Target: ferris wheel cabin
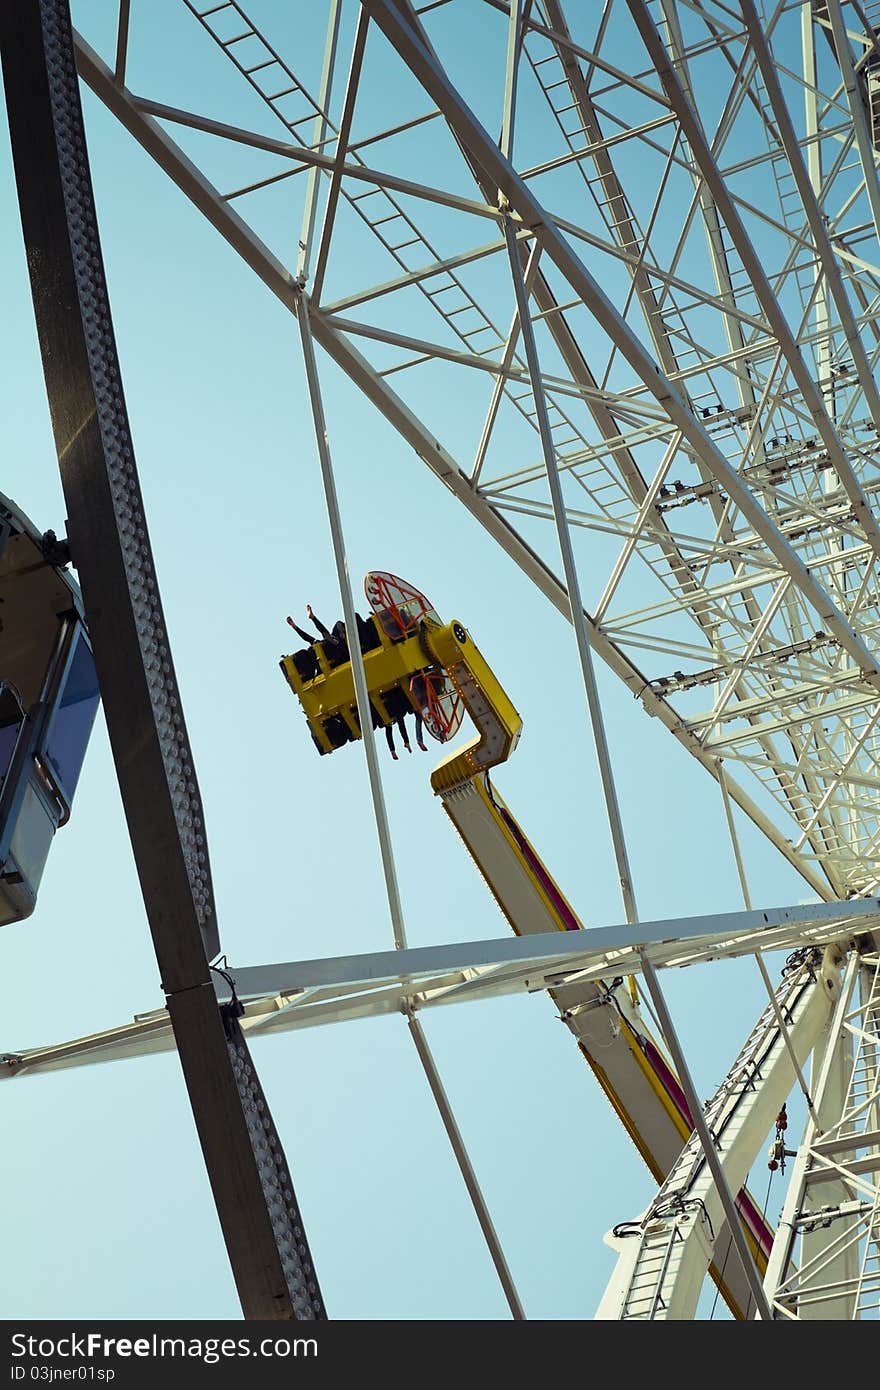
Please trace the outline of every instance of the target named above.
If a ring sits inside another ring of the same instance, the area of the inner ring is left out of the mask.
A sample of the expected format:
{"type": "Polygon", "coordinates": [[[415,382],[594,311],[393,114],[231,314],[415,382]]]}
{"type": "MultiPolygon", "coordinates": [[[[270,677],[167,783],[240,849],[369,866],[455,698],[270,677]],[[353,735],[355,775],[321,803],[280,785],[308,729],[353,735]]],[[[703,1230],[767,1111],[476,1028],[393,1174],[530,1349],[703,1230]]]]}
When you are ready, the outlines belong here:
{"type": "Polygon", "coordinates": [[[0,926],[25,918],[32,912],[55,830],[67,822],[99,701],[98,684],[78,587],[66,567],[69,556],[50,531],[43,536],[9,499],[0,494],[0,926]]]}

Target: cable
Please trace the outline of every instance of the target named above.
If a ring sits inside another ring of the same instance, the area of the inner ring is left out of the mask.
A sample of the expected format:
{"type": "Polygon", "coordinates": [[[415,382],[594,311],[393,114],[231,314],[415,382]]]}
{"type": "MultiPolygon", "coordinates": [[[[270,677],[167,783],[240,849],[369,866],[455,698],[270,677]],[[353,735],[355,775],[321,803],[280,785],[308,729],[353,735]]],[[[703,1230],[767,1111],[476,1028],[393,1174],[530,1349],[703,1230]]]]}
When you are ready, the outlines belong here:
{"type": "Polygon", "coordinates": [[[642,995],[638,1001],[638,1006],[640,1010],[646,1010],[658,1033],[659,1038],[665,1041],[662,1026],[653,1008],[650,1000],[647,995],[642,995]]]}
{"type": "Polygon", "coordinates": [[[766,1221],[766,1213],[775,1170],[771,1170],[764,1205],[762,1211],[762,1219],[766,1221]]]}
{"type": "MultiPolygon", "coordinates": [[[[228,1003],[219,1005],[222,1013],[224,1009],[235,1018],[241,1018],[245,1012],[245,1008],[238,997],[234,980],[228,970],[220,966],[211,964],[209,969],[223,978],[230,988],[231,997],[228,1003]]],[[[217,958],[224,962],[224,967],[228,962],[225,954],[217,958]]]]}
{"type": "Polygon", "coordinates": [[[717,1282],[716,1283],[715,1294],[709,1316],[709,1320],[713,1320],[728,1259],[733,1243],[732,1239],[730,1239],[727,1246],[717,1282]]]}
{"type": "MultiPolygon", "coordinates": [[[[766,1213],[773,1177],[773,1171],[771,1171],[768,1187],[762,1212],[762,1219],[766,1220],[766,1213]]],[[[752,1296],[750,1292],[747,1302],[745,1313],[746,1320],[748,1320],[752,1304],[752,1296]]]]}
{"type": "Polygon", "coordinates": [[[617,1223],[612,1228],[612,1234],[617,1238],[629,1237],[638,1235],[641,1229],[641,1222],[629,1220],[617,1223]]]}

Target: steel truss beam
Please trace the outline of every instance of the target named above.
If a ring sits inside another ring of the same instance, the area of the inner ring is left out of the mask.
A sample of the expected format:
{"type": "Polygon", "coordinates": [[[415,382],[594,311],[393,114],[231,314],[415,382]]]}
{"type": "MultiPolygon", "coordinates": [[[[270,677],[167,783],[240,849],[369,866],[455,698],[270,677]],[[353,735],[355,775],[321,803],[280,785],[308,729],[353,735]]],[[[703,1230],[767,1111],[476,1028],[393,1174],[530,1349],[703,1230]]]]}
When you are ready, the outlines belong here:
{"type": "MultiPolygon", "coordinates": [[[[405,1013],[515,993],[534,993],[572,983],[607,979],[640,971],[646,959],[654,969],[677,968],[704,962],[868,937],[880,928],[880,899],[775,908],[692,918],[630,923],[578,932],[542,934],[249,967],[232,967],[214,981],[219,1001],[232,1000],[231,980],[245,1010],[240,1022],[244,1034],[276,1032],[371,1016],[405,1013]]],[[[48,1070],[169,1050],[175,1045],[165,1009],[138,1016],[133,1023],[72,1042],[0,1055],[0,1080],[48,1070]]]]}
{"type": "Polygon", "coordinates": [[[201,803],[177,687],[149,540],[121,380],[94,209],[67,0],[0,7],[0,48],[19,200],[49,404],[68,516],[72,559],[78,570],[115,764],[167,1008],[238,1293],[247,1319],[324,1318],[325,1312],[277,1135],[232,1010],[218,1008],[207,961],[220,950],[201,803]]]}

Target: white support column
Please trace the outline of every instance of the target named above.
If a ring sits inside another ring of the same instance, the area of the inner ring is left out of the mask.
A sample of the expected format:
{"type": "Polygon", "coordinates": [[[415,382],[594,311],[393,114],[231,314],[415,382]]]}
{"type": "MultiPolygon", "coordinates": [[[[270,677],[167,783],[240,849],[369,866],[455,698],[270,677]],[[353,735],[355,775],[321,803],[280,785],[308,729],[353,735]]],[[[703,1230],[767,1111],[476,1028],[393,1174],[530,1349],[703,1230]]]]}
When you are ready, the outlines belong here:
{"type": "MultiPolygon", "coordinates": [[[[619,1262],[597,1316],[616,1319],[692,1319],[722,1218],[726,1217],[738,1248],[746,1243],[735,1208],[731,1216],[732,1192],[739,1191],[793,1083],[792,1065],[777,1018],[782,1010],[788,1015],[794,1048],[802,1060],[808,1055],[830,1013],[835,992],[840,988],[836,948],[827,948],[820,971],[807,962],[782,980],[772,1006],[767,1005],[725,1081],[704,1111],[697,1101],[697,1135],[692,1135],[642,1219],[608,1240],[619,1253],[619,1262]]],[[[749,1282],[760,1318],[768,1319],[771,1313],[756,1271],[750,1260],[749,1282]]],[[[694,1104],[689,1078],[686,1090],[689,1106],[694,1104]]]]}
{"type": "MultiPolygon", "coordinates": [[[[403,950],[407,944],[386,807],[373,735],[371,709],[346,558],[343,533],[312,337],[306,296],[301,292],[297,302],[297,314],[333,546],[356,693],[359,719],[366,756],[395,946],[403,950]]],[[[514,1317],[524,1317],[505,1259],[447,1098],[422,1031],[410,1012],[408,1018],[412,1038],[442,1118],[494,1263],[514,1317]]]]}
{"type": "Polygon", "coordinates": [[[373,735],[371,706],[360,646],[340,513],[309,317],[308,300],[303,292],[297,297],[296,308],[333,549],[342,603],[362,734],[395,946],[401,948],[406,947],[406,935],[380,770],[373,735]]]}
{"type": "MultiPolygon", "coordinates": [[[[516,354],[516,348],[520,333],[519,311],[515,310],[512,319],[501,361],[470,477],[471,484],[476,487],[486,458],[501,402],[507,385],[507,375],[510,370],[516,354]]],[[[529,255],[524,274],[527,296],[531,295],[540,256],[540,248],[537,243],[533,243],[529,255]]]]}
{"type": "Polygon", "coordinates": [[[409,1029],[457,1161],[514,1320],[525,1320],[525,1315],[505,1256],[441,1079],[420,1023],[413,1011],[409,1010],[407,1014],[409,1029]]]}
{"type": "MultiPolygon", "coordinates": [[[[808,1118],[802,1143],[795,1160],[785,1200],[764,1279],[764,1287],[775,1317],[795,1317],[797,1276],[794,1277],[794,1287],[786,1290],[798,1227],[797,1223],[804,1207],[807,1173],[811,1165],[813,1145],[820,1136],[819,1124],[811,1114],[808,1118]]],[[[827,1031],[828,1040],[836,1039],[842,1031],[858,977],[859,960],[856,952],[852,952],[848,961],[836,1007],[827,1031]]],[[[834,1060],[834,1046],[826,1048],[817,1076],[813,1080],[814,1104],[821,1117],[825,1109],[825,1097],[831,1085],[834,1060]]],[[[828,1114],[833,1112],[829,1105],[828,1114]]]]}
{"type": "MultiPolygon", "coordinates": [[[[813,1114],[813,1102],[791,1040],[788,1029],[778,1004],[774,990],[760,951],[756,951],[755,957],[764,985],[776,1014],[777,1023],[789,1054],[799,1086],[804,1097],[809,1111],[813,1114]]],[[[719,759],[718,777],[729,832],[740,882],[745,908],[751,911],[751,899],[745,872],[741,849],[727,787],[726,777],[719,759]]]]}
{"type": "Polygon", "coordinates": [[[335,219],[354,111],[366,43],[369,17],[362,11],[359,15],[345,96],[344,106],[337,138],[337,145],[318,251],[312,293],[315,302],[320,304],[331,238],[335,219]]]}
{"type": "MultiPolygon", "coordinates": [[[[519,65],[522,41],[523,0],[511,0],[508,33],[508,42],[503,115],[500,148],[507,158],[512,158],[519,65]]],[[[532,1],[527,0],[527,9],[532,1]]]]}
{"type": "MultiPolygon", "coordinates": [[[[810,183],[817,200],[821,197],[823,174],[822,147],[820,137],[817,84],[818,80],[812,5],[803,5],[801,16],[804,94],[805,133],[808,141],[806,159],[810,183]]],[[[819,380],[825,378],[829,383],[825,395],[829,413],[833,414],[833,392],[830,388],[829,314],[828,295],[821,269],[817,262],[814,272],[815,282],[814,316],[816,331],[816,355],[819,380]]]]}
{"type": "MultiPolygon", "coordinates": [[[[823,1282],[840,1284],[841,1292],[837,1297],[813,1301],[802,1299],[799,1316],[802,1320],[847,1321],[853,1318],[854,1299],[859,1263],[857,1243],[847,1239],[855,1224],[851,1219],[841,1218],[831,1224],[804,1230],[799,1260],[803,1267],[821,1266],[823,1282]]],[[[813,1054],[813,1072],[818,1076],[820,1062],[827,1056],[830,1063],[822,1098],[822,1113],[827,1117],[840,1117],[845,1111],[853,1063],[852,1036],[845,1027],[832,1034],[830,1020],[813,1054]]],[[[822,1185],[821,1204],[839,1207],[852,1197],[842,1176],[822,1185]]]]}
{"type": "Polygon", "coordinates": [[[570,614],[575,636],[594,739],[625,914],[629,922],[637,922],[638,916],[625,839],[587,631],[578,575],[558,470],[524,275],[512,222],[506,218],[504,227],[523,343],[530,375],[545,465],[570,605],[570,614]]]}
{"type": "Polygon", "coordinates": [[[665,1040],[669,1049],[708,1165],[711,1171],[717,1193],[734,1245],[755,1300],[758,1317],[770,1319],[770,1308],[743,1232],[733,1195],[722,1164],[716,1151],[714,1139],[709,1129],[680,1044],[653,966],[647,957],[643,954],[643,972],[647,986],[662,1026],[665,1040]]]}
{"type": "MultiPolygon", "coordinates": [[[[318,102],[321,112],[316,118],[312,141],[319,151],[326,137],[329,126],[328,115],[336,57],[340,14],[340,0],[330,0],[323,67],[318,102]]],[[[317,209],[321,172],[316,164],[309,170],[297,265],[297,278],[303,285],[307,278],[317,209]]],[[[345,150],[340,139],[340,149],[345,150]]]]}

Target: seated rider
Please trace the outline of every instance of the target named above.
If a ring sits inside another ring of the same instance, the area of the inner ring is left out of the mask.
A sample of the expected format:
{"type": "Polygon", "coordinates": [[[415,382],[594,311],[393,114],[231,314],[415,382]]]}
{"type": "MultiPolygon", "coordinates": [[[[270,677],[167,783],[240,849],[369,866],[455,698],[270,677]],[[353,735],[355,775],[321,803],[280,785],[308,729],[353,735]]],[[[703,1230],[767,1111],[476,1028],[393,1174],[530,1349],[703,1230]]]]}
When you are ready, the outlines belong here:
{"type": "Polygon", "coordinates": [[[391,721],[386,727],[386,736],[392,757],[397,761],[397,756],[394,746],[392,727],[395,723],[401,736],[403,745],[407,752],[412,752],[406,725],[406,716],[414,712],[416,740],[421,751],[427,751],[422,736],[422,716],[420,710],[413,710],[409,701],[398,687],[384,693],[383,698],[384,704],[391,721]]]}
{"type": "MultiPolygon", "coordinates": [[[[297,626],[291,618],[287,620],[303,641],[313,645],[318,639],[331,644],[331,653],[336,659],[334,664],[339,664],[339,660],[348,660],[348,648],[345,624],[341,619],[336,622],[331,630],[315,615],[311,605],[307,603],[306,608],[307,615],[318,631],[320,637],[316,638],[297,626]]],[[[362,652],[374,649],[379,644],[375,630],[370,621],[364,620],[360,614],[355,613],[359,636],[359,642],[362,652]]]]}
{"type": "Polygon", "coordinates": [[[288,620],[295,631],[306,642],[312,644],[318,640],[341,642],[345,644],[345,624],[340,620],[334,626],[332,633],[314,613],[311,605],[307,603],[306,608],[307,615],[319,632],[316,638],[296,625],[292,619],[288,620]]]}

